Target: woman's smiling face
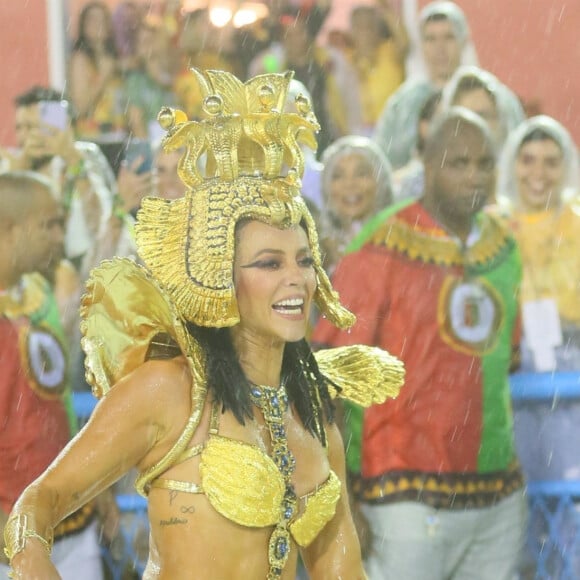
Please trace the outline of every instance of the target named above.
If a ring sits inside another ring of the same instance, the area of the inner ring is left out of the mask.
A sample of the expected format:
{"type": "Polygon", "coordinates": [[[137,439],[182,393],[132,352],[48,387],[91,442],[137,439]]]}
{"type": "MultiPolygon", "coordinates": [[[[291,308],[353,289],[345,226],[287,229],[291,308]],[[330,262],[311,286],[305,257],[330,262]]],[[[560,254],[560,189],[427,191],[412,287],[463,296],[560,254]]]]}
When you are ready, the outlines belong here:
{"type": "Polygon", "coordinates": [[[539,140],[531,140],[523,143],[518,152],[515,163],[515,171],[519,201],[525,210],[532,211],[544,210],[559,205],[565,169],[562,150],[554,140],[547,138],[539,140]]]}
{"type": "Polygon", "coordinates": [[[234,263],[234,282],[241,322],[233,330],[275,342],[295,342],[304,338],[307,330],[311,304],[316,288],[316,275],[307,234],[301,226],[282,229],[253,220],[238,226],[236,234],[236,253],[234,263]]]}
{"type": "Polygon", "coordinates": [[[358,153],[350,153],[339,158],[330,176],[329,194],[329,202],[336,216],[342,221],[346,223],[366,218],[374,210],[377,193],[377,182],[373,166],[364,156],[358,153]]]}

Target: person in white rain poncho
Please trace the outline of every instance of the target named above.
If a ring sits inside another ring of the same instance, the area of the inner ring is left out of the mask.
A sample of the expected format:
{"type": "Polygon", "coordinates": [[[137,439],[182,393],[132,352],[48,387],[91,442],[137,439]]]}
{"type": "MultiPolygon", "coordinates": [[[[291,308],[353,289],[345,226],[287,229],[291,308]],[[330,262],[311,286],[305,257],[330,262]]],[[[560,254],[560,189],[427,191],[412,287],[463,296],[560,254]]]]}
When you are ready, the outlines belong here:
{"type": "Polygon", "coordinates": [[[454,2],[438,1],[427,5],[420,14],[421,47],[428,78],[412,79],[404,83],[388,101],[378,121],[373,138],[385,151],[394,169],[398,169],[407,163],[410,159],[417,141],[417,131],[419,111],[429,95],[443,87],[463,61],[464,52],[472,50],[469,27],[463,12],[454,2]]]}
{"type": "MultiPolygon", "coordinates": [[[[524,336],[522,351],[522,369],[528,371],[561,371],[580,370],[580,256],[580,206],[577,201],[579,175],[576,148],[567,130],[555,120],[545,115],[526,120],[508,139],[500,165],[498,193],[500,204],[508,214],[511,225],[521,250],[523,264],[522,305],[524,336]]],[[[580,463],[576,447],[580,431],[580,403],[558,399],[557,404],[536,402],[517,404],[516,409],[516,431],[523,465],[530,479],[559,479],[580,477],[580,463]]]]}
{"type": "Polygon", "coordinates": [[[526,117],[521,103],[515,94],[491,73],[476,66],[461,66],[455,72],[443,90],[441,109],[445,110],[452,106],[460,106],[468,108],[479,115],[489,126],[496,139],[496,145],[500,153],[507,137],[526,117]]]}
{"type": "Polygon", "coordinates": [[[326,252],[325,259],[326,270],[332,270],[348,245],[360,231],[361,227],[366,221],[391,204],[393,200],[391,170],[388,160],[382,150],[370,139],[360,136],[348,136],[339,139],[328,148],[323,156],[322,191],[323,202],[321,224],[321,245],[326,252]]]}

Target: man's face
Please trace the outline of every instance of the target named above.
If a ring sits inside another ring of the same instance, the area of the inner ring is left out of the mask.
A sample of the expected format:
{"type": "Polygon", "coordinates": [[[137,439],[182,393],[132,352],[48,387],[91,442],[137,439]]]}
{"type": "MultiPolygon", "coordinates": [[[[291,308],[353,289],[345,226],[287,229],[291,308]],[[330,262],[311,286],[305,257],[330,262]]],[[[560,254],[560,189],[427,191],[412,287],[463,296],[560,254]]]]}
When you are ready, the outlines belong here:
{"type": "Polygon", "coordinates": [[[54,138],[57,133],[62,133],[55,128],[42,125],[39,103],[30,105],[17,107],[15,115],[17,144],[23,151],[28,158],[34,162],[34,168],[37,168],[49,161],[54,155],[54,138]]]}
{"type": "Polygon", "coordinates": [[[14,256],[18,263],[22,274],[38,271],[46,277],[50,279],[56,267],[64,256],[64,241],[63,218],[61,209],[48,190],[38,185],[37,190],[30,194],[36,196],[33,208],[27,216],[23,218],[19,224],[15,226],[16,240],[14,256]]]}
{"type": "Polygon", "coordinates": [[[23,149],[31,134],[40,131],[40,110],[38,104],[34,104],[30,105],[17,107],[15,115],[16,125],[16,135],[18,146],[23,149]]]}
{"type": "Polygon", "coordinates": [[[422,49],[425,62],[430,79],[436,84],[444,84],[452,75],[459,66],[463,47],[457,37],[451,21],[447,19],[428,21],[423,25],[422,34],[422,49]]]}
{"type": "Polygon", "coordinates": [[[425,160],[426,192],[437,206],[440,213],[456,220],[470,220],[488,201],[494,192],[495,180],[495,158],[492,144],[479,128],[458,120],[456,126],[450,123],[441,140],[440,147],[425,160]]]}

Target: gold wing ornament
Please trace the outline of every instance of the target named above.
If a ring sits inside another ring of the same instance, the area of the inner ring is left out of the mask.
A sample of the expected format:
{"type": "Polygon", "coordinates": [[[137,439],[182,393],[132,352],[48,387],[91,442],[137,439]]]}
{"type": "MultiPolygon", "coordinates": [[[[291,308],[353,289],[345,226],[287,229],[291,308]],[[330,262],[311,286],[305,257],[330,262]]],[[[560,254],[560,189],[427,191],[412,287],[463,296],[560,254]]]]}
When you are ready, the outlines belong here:
{"type": "Polygon", "coordinates": [[[199,423],[206,398],[207,390],[202,350],[188,332],[177,311],[167,295],[145,269],[129,259],[117,258],[109,261],[105,261],[91,272],[81,304],[81,343],[86,355],[85,362],[87,381],[91,386],[96,397],[103,398],[118,381],[144,363],[151,344],[157,335],[167,334],[176,343],[187,360],[193,379],[193,387],[191,391],[191,404],[192,412],[182,433],[168,454],[155,465],[139,475],[135,485],[138,492],[145,496],[148,491],[148,484],[166,470],[186,448],[199,423]]]}
{"type": "MultiPolygon", "coordinates": [[[[361,345],[353,345],[344,347],[332,348],[315,352],[315,357],[320,370],[323,374],[342,389],[338,396],[364,407],[382,403],[388,398],[396,398],[404,383],[405,371],[403,362],[380,348],[361,345]]],[[[330,389],[331,395],[336,391],[330,389]]]]}

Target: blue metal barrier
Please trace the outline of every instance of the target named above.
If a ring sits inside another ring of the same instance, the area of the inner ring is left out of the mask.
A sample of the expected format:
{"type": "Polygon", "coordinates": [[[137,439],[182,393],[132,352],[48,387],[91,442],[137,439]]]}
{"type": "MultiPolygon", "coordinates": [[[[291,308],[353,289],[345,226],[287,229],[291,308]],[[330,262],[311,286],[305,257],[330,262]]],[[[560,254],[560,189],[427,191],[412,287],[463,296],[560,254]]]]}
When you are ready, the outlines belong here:
{"type": "Polygon", "coordinates": [[[117,503],[121,512],[121,521],[120,532],[112,547],[102,549],[102,556],[109,573],[111,580],[122,580],[128,578],[141,578],[147,562],[149,535],[149,526],[147,514],[147,501],[142,497],[136,494],[116,495],[117,503]]]}
{"type": "Polygon", "coordinates": [[[580,372],[563,372],[559,373],[516,373],[510,376],[510,384],[513,400],[540,400],[551,401],[555,398],[562,399],[580,399],[580,372]]]}
{"type": "Polygon", "coordinates": [[[533,562],[524,562],[524,569],[529,569],[529,574],[522,577],[537,580],[577,580],[580,576],[580,481],[546,481],[544,482],[531,482],[526,486],[530,506],[527,543],[528,551],[527,555],[533,562]]]}
{"type": "MultiPolygon", "coordinates": [[[[528,546],[530,561],[524,563],[521,578],[528,580],[576,580],[580,578],[580,481],[529,481],[526,490],[529,501],[530,513],[528,546]]],[[[104,558],[114,580],[120,580],[128,568],[135,570],[138,576],[142,574],[146,561],[146,547],[142,545],[148,529],[146,500],[137,495],[121,495],[116,497],[120,510],[124,514],[121,533],[123,549],[121,553],[115,553],[114,549],[104,551],[104,558]]],[[[559,399],[580,399],[580,373],[515,373],[509,380],[514,401],[553,401],[559,399]]],[[[74,408],[81,421],[86,421],[94,408],[97,400],[89,393],[74,393],[74,408]]],[[[580,440],[578,444],[580,456],[580,440]]]]}
{"type": "MultiPolygon", "coordinates": [[[[523,562],[522,578],[538,580],[578,580],[580,576],[580,481],[529,481],[526,490],[529,502],[528,549],[527,558],[532,561],[523,562]]],[[[555,402],[559,400],[580,400],[580,372],[562,372],[560,373],[515,373],[510,380],[513,401],[522,401],[555,402]]],[[[578,441],[579,455],[580,462],[580,441],[578,441]]]]}

